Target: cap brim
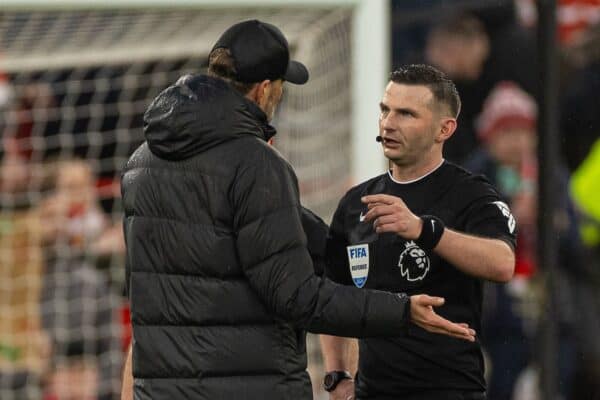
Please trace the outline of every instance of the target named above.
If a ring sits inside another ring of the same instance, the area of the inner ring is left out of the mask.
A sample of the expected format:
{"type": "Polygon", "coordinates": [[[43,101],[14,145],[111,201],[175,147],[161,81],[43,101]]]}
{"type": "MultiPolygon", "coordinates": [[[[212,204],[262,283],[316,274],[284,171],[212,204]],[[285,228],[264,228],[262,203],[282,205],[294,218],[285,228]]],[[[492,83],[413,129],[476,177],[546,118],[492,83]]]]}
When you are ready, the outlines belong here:
{"type": "Polygon", "coordinates": [[[302,63],[295,61],[290,61],[286,72],[283,78],[286,81],[295,84],[300,84],[298,85],[304,84],[309,80],[309,74],[307,69],[302,63]]]}

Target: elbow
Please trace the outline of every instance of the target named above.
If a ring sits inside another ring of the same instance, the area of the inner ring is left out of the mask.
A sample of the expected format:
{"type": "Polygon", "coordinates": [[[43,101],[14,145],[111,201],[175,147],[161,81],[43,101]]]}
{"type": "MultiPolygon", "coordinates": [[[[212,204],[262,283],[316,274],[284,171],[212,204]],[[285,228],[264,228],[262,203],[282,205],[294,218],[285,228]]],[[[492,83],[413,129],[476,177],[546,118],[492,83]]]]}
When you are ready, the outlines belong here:
{"type": "Polygon", "coordinates": [[[500,259],[496,266],[496,275],[493,280],[500,283],[504,283],[509,282],[512,278],[514,274],[515,268],[515,257],[514,252],[511,250],[500,259]]]}

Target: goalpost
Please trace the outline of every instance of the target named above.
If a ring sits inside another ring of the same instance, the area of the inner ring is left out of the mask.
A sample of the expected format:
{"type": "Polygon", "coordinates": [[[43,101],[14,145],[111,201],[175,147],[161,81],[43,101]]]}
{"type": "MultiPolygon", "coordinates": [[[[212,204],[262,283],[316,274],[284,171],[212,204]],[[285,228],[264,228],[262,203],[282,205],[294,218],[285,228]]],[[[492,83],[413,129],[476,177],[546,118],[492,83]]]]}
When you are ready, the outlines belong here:
{"type": "MultiPolygon", "coordinates": [[[[260,18],[278,24],[288,37],[295,57],[306,63],[311,73],[311,80],[304,86],[288,85],[286,98],[274,123],[279,132],[278,145],[297,170],[302,186],[303,202],[328,218],[344,188],[382,172],[386,164],[379,148],[374,141],[377,131],[378,104],[389,72],[389,9],[385,0],[261,0],[257,1],[241,0],[220,1],[212,0],[4,0],[0,10],[0,72],[11,76],[16,90],[33,81],[49,82],[61,103],[51,109],[59,114],[56,119],[69,119],[73,126],[61,126],[55,136],[46,134],[47,150],[52,152],[62,145],[78,147],[68,135],[77,130],[77,143],[93,142],[92,147],[112,141],[121,147],[109,167],[106,160],[99,168],[103,171],[120,167],[128,154],[122,142],[138,143],[142,138],[136,119],[153,96],[183,72],[200,71],[205,67],[207,53],[220,32],[228,25],[247,18],[260,18]],[[105,117],[110,90],[120,99],[112,104],[117,127],[107,134],[98,115],[105,117]],[[94,97],[85,105],[80,93],[94,97]],[[91,126],[80,120],[89,116],[91,126]]],[[[45,146],[37,133],[37,146],[45,146]]]]}
{"type": "MultiPolygon", "coordinates": [[[[231,24],[252,17],[277,24],[288,38],[294,58],[306,64],[312,77],[305,86],[286,85],[284,98],[272,124],[278,129],[275,145],[293,165],[298,175],[303,203],[328,221],[344,192],[354,184],[383,172],[387,166],[376,141],[379,102],[389,73],[390,12],[387,0],[2,0],[0,7],[0,131],[2,135],[0,183],[0,346],[0,399],[39,398],[39,383],[54,366],[41,361],[49,338],[24,334],[32,327],[42,331],[45,310],[36,306],[50,296],[56,307],[99,310],[91,297],[80,301],[57,300],[45,291],[48,266],[38,261],[16,275],[15,270],[22,265],[17,255],[26,252],[38,260],[48,239],[44,239],[49,208],[45,203],[52,192],[50,160],[84,159],[94,176],[95,199],[106,216],[103,228],[117,227],[120,217],[118,186],[119,173],[133,149],[143,141],[142,114],[154,96],[185,73],[204,72],[208,52],[219,35],[231,24]],[[26,221],[27,240],[21,240],[15,229],[26,221]],[[22,394],[5,388],[25,379],[22,394]],[[30,370],[35,372],[23,378],[19,373],[30,370]],[[19,215],[24,208],[32,212],[19,215]]],[[[59,248],[73,258],[73,247],[89,265],[100,261],[110,283],[106,289],[117,296],[123,277],[122,256],[100,257],[70,242],[59,248]]],[[[92,346],[91,352],[99,353],[98,343],[86,344],[86,336],[123,335],[117,328],[101,332],[90,322],[81,338],[69,341],[72,332],[65,328],[54,333],[73,346],[92,346]]],[[[118,345],[106,362],[113,381],[96,377],[101,394],[117,390],[121,355],[118,345]]],[[[80,164],[62,164],[68,170],[87,174],[80,164]]],[[[67,270],[54,281],[56,287],[71,278],[67,270]]],[[[64,376],[58,376],[51,384],[59,385],[64,376]]]]}

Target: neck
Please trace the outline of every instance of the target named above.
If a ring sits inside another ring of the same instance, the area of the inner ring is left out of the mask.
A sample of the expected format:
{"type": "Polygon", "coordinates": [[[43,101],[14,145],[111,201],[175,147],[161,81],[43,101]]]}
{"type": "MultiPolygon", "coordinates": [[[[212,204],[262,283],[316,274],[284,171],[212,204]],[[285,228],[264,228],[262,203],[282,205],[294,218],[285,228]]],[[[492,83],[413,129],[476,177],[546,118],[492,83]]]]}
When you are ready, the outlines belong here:
{"type": "Polygon", "coordinates": [[[392,162],[392,176],[396,181],[403,182],[408,182],[417,180],[429,174],[439,167],[444,161],[440,153],[439,157],[431,158],[421,163],[410,165],[399,165],[392,162]]]}

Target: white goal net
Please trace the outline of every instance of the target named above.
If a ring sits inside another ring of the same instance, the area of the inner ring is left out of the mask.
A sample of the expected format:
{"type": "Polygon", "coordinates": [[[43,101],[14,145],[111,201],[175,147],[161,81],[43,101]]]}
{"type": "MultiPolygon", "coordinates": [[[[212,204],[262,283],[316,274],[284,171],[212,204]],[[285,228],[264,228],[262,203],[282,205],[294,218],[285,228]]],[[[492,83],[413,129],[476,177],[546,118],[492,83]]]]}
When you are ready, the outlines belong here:
{"type": "Polygon", "coordinates": [[[255,17],[278,25],[289,39],[295,57],[307,65],[312,76],[307,86],[288,85],[273,124],[278,130],[275,144],[294,166],[298,174],[303,203],[327,220],[352,180],[352,53],[353,10],[352,6],[208,8],[120,8],[75,9],[23,6],[14,1],[12,7],[0,8],[0,182],[0,399],[116,399],[120,384],[120,370],[128,338],[126,303],[122,292],[124,273],[118,174],[134,148],[143,141],[142,115],[152,98],[183,74],[203,72],[208,52],[218,35],[230,24],[255,17]]]}

